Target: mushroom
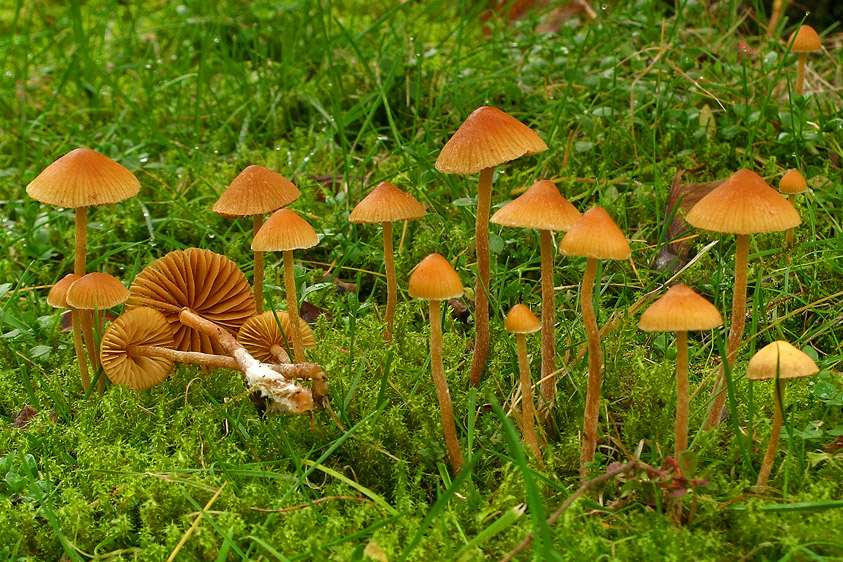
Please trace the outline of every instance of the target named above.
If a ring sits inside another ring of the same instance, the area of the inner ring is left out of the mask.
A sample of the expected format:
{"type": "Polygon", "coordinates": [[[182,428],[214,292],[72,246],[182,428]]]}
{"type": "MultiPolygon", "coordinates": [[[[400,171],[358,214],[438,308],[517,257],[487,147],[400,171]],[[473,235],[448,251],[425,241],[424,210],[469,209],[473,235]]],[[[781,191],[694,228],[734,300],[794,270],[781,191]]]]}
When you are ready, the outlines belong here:
{"type": "MultiPolygon", "coordinates": [[[[59,158],[42,171],[26,188],[27,193],[36,201],[59,207],[75,209],[75,250],[74,273],[82,278],[86,272],[87,207],[116,203],[135,196],[139,192],[140,184],[136,177],[126,168],[107,157],[87,148],[77,148],[59,158]]],[[[76,310],[72,311],[74,343],[83,385],[88,377],[84,351],[80,334],[82,325],[80,314],[76,310]]],[[[92,350],[95,342],[87,341],[87,346],[92,350]]]]}
{"type": "Polygon", "coordinates": [[[296,213],[289,209],[281,209],[272,215],[253,239],[252,249],[259,251],[279,251],[283,252],[284,272],[288,310],[293,328],[293,349],[296,362],[305,362],[304,348],[301,331],[299,325],[296,289],[293,266],[293,250],[308,248],[318,244],[318,238],[312,227],[296,213]]]}
{"type": "Polygon", "coordinates": [[[526,345],[526,334],[542,329],[542,324],[525,304],[517,304],[512,307],[505,320],[505,325],[507,332],[516,334],[517,352],[519,366],[520,382],[522,397],[522,421],[525,439],[532,450],[539,464],[543,465],[539,441],[535,427],[535,409],[532,394],[532,383],[526,345]]]}
{"type": "Polygon", "coordinates": [[[676,284],[642,314],[639,323],[639,328],[646,332],[663,331],[676,331],[676,341],[677,355],[676,359],[677,403],[675,422],[675,441],[674,456],[678,459],[680,453],[688,448],[689,392],[688,369],[688,353],[687,332],[693,330],[711,330],[723,324],[723,319],[716,307],[685,284],[676,284]]]}
{"type": "Polygon", "coordinates": [[[602,362],[599,332],[593,302],[593,292],[598,260],[602,259],[625,260],[630,257],[631,249],[624,235],[605,210],[599,207],[591,207],[569,230],[559,243],[559,251],[564,254],[587,257],[587,262],[580,293],[583,320],[587,337],[589,361],[588,384],[584,417],[583,441],[581,450],[580,469],[583,478],[587,475],[586,463],[593,461],[596,445],[600,392],[602,380],[602,362]]]}
{"type": "MultiPolygon", "coordinates": [[[[286,311],[267,311],[250,318],[243,324],[238,333],[237,340],[257,359],[263,362],[289,363],[290,359],[287,349],[288,342],[292,340],[293,334],[292,322],[289,315],[286,311]]],[[[312,330],[306,322],[299,317],[299,326],[301,331],[304,348],[312,348],[316,346],[316,341],[312,330]]]]}
{"type": "MultiPolygon", "coordinates": [[[[735,284],[731,324],[727,342],[727,359],[730,369],[733,365],[742,340],[745,322],[747,274],[750,234],[779,231],[794,227],[802,223],[799,214],[785,198],[771,187],[756,173],[743,168],[735,173],[703,198],[687,213],[686,221],[694,227],[715,232],[736,234],[735,284]]],[[[714,400],[704,428],[718,427],[726,396],[724,392],[725,382],[724,371],[721,367],[711,395],[714,400]]]]}
{"type": "Polygon", "coordinates": [[[552,408],[555,391],[555,322],[556,318],[553,271],[553,254],[551,231],[568,231],[581,216],[578,210],[561,195],[556,185],[547,180],[540,180],[532,185],[529,189],[517,198],[499,209],[491,218],[490,222],[506,226],[535,229],[540,231],[542,299],[542,353],[541,390],[549,412],[552,408]]]}
{"type": "Polygon", "coordinates": [[[394,312],[397,302],[397,286],[393,255],[392,222],[401,221],[417,220],[425,216],[426,212],[423,207],[415,198],[388,182],[381,182],[362,200],[355,206],[349,217],[349,221],[355,223],[382,223],[383,229],[385,269],[387,282],[386,330],[384,334],[384,340],[388,342],[392,339],[394,312]]]}
{"type": "Polygon", "coordinates": [[[751,380],[776,380],[776,387],[774,393],[774,414],[769,443],[758,477],[757,486],[763,488],[766,484],[776,455],[783,419],[783,405],[786,379],[812,376],[818,372],[818,367],[810,357],[787,342],[783,341],[775,341],[757,352],[751,359],[747,368],[747,377],[751,380]]]}
{"type": "MultiPolygon", "coordinates": [[[[795,206],[794,202],[796,194],[804,193],[807,189],[807,183],[804,177],[797,169],[790,169],[781,178],[779,184],[779,191],[787,196],[788,201],[795,206]]],[[[786,244],[792,247],[794,238],[794,228],[789,228],[786,232],[786,244]]]]}
{"type": "MultiPolygon", "coordinates": [[[[213,206],[213,211],[226,218],[253,217],[253,237],[261,229],[264,213],[273,212],[294,202],[300,195],[298,188],[291,182],[280,174],[258,165],[251,165],[246,168],[235,178],[213,206]]],[[[264,271],[263,252],[254,251],[254,295],[257,314],[263,313],[263,289],[264,271]]]]}
{"type": "Polygon", "coordinates": [[[458,129],[444,146],[435,164],[436,169],[443,173],[469,175],[480,172],[477,208],[475,238],[477,261],[477,274],[475,290],[475,317],[476,337],[470,375],[471,384],[476,387],[480,381],[485,364],[489,345],[489,317],[488,296],[490,277],[490,256],[488,242],[488,221],[491,204],[491,187],[494,169],[498,165],[528,155],[535,154],[547,150],[547,146],[541,138],[527,126],[499,109],[483,106],[474,111],[458,129]]]}
{"type": "MultiPolygon", "coordinates": [[[[66,301],[66,294],[69,287],[77,280],[81,278],[78,274],[68,274],[54,285],[48,294],[47,301],[49,305],[55,308],[70,310],[73,318],[81,324],[80,315],[72,310],[66,301]]],[[[84,391],[86,392],[90,386],[90,377],[87,363],[84,358],[84,347],[82,339],[81,329],[73,328],[74,345],[77,355],[82,358],[78,362],[80,369],[80,377],[84,391]]]]}
{"type": "Polygon", "coordinates": [[[791,47],[791,51],[798,53],[796,93],[800,95],[803,93],[803,89],[806,59],[809,52],[816,52],[822,50],[822,43],[818,34],[811,26],[802,24],[796,32],[792,34],[789,40],[791,47]]]}
{"type": "Polygon", "coordinates": [[[172,349],[176,346],[173,333],[167,320],[159,311],[145,307],[140,307],[128,311],[121,315],[106,329],[101,342],[100,359],[104,372],[113,383],[126,386],[134,390],[141,391],[149,389],[163,381],[174,370],[174,358],[140,352],[137,349],[145,346],[172,349]]]}
{"type": "Polygon", "coordinates": [[[458,441],[452,404],[442,362],[442,339],[440,305],[441,301],[462,296],[464,290],[461,280],[452,266],[442,255],[435,253],[429,255],[420,262],[410,275],[408,289],[411,297],[429,301],[431,333],[431,363],[432,375],[440,406],[443,431],[450,462],[456,475],[462,470],[463,456],[458,441]]]}

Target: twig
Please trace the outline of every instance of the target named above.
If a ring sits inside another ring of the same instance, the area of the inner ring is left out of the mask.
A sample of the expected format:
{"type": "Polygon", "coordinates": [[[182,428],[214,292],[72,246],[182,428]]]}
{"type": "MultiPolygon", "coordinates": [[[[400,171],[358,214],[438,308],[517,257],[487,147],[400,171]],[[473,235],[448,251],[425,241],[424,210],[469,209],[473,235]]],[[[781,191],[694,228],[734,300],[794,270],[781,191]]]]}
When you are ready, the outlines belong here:
{"type": "Polygon", "coordinates": [[[193,533],[202,519],[203,513],[210,509],[210,508],[220,495],[228,482],[224,482],[223,484],[210,499],[204,507],[202,511],[196,517],[193,523],[180,540],[166,561],[171,562],[175,559],[179,552],[186,542],[191,534],[193,533]]]}

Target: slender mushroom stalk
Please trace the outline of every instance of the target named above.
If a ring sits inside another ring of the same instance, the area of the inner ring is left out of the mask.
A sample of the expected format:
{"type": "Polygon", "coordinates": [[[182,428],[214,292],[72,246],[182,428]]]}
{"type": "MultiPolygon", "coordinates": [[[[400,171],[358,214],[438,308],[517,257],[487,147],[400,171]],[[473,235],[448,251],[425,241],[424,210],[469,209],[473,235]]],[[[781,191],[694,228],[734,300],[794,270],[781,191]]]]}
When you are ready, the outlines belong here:
{"type": "Polygon", "coordinates": [[[475,327],[476,333],[470,375],[470,379],[473,386],[478,386],[484,369],[490,341],[488,292],[490,284],[490,252],[488,240],[488,224],[491,206],[491,189],[494,167],[481,169],[479,178],[475,238],[477,265],[477,275],[475,285],[475,327]]]}
{"type": "Polygon", "coordinates": [[[285,284],[287,300],[287,310],[291,317],[293,330],[292,329],[293,349],[295,358],[297,362],[303,362],[305,359],[301,330],[298,321],[299,320],[297,298],[293,262],[293,254],[292,250],[283,250],[285,284]]]}
{"type": "Polygon", "coordinates": [[[773,420],[767,449],[760,468],[756,486],[761,487],[766,486],[778,449],[781,431],[783,424],[783,407],[785,387],[785,381],[779,378],[775,383],[773,420]]]}
{"type": "MultiPolygon", "coordinates": [[[[804,177],[795,169],[789,169],[782,177],[779,183],[779,189],[782,194],[785,194],[789,202],[795,207],[795,198],[797,194],[804,193],[807,189],[807,183],[804,177]]],[[[794,240],[794,228],[791,227],[786,230],[786,245],[792,248],[794,240]]]]}
{"type": "Polygon", "coordinates": [[[526,334],[543,329],[542,325],[528,307],[522,304],[513,306],[506,318],[505,323],[507,331],[516,335],[516,341],[522,399],[522,425],[525,440],[531,449],[540,466],[544,466],[539,439],[536,432],[535,423],[536,413],[532,393],[532,379],[530,375],[529,360],[527,355],[526,334]]]}
{"type": "Polygon", "coordinates": [[[90,386],[90,378],[87,361],[85,361],[85,350],[80,329],[77,328],[81,325],[80,313],[67,304],[66,295],[69,288],[75,281],[82,277],[74,273],[67,275],[54,285],[48,294],[47,301],[50,306],[61,309],[70,310],[72,317],[72,322],[76,327],[73,332],[74,345],[80,370],[80,376],[84,392],[87,392],[90,386]]]}
{"type": "MultiPolygon", "coordinates": [[[[256,310],[256,314],[261,314],[263,311],[263,293],[264,271],[264,265],[263,252],[254,251],[254,266],[253,287],[256,310]]],[[[253,217],[253,235],[259,231],[263,223],[263,214],[255,214],[253,217]]]]}
{"type": "Polygon", "coordinates": [[[394,314],[397,304],[397,280],[396,280],[393,250],[393,230],[391,221],[384,221],[382,224],[383,229],[384,247],[384,264],[387,283],[387,304],[385,317],[387,326],[384,335],[384,340],[389,343],[392,339],[394,323],[394,314]]]}

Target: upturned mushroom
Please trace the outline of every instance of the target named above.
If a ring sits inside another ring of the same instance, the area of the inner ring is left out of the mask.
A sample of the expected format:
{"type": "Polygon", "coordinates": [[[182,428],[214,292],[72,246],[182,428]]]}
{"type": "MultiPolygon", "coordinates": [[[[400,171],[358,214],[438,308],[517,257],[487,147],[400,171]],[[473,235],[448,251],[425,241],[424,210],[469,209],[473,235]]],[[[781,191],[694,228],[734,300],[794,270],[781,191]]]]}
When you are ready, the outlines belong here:
{"type": "Polygon", "coordinates": [[[384,335],[384,340],[389,342],[392,338],[394,313],[397,303],[397,286],[394,263],[392,231],[392,223],[396,221],[403,221],[416,220],[425,216],[426,212],[421,204],[415,198],[388,182],[381,182],[362,200],[355,206],[349,217],[350,222],[357,223],[381,223],[383,228],[385,270],[387,282],[387,305],[385,318],[387,326],[384,335]]]}
{"type": "MultiPolygon", "coordinates": [[[[243,324],[237,335],[237,340],[257,359],[263,362],[270,363],[274,362],[285,363],[290,361],[287,347],[293,336],[292,320],[286,311],[268,311],[250,318],[243,324]]],[[[299,317],[299,325],[302,336],[302,341],[305,348],[312,348],[316,346],[316,341],[312,330],[306,322],[299,317]]]]}
{"type": "MultiPolygon", "coordinates": [[[[786,195],[789,202],[795,206],[795,196],[799,194],[804,193],[807,189],[807,183],[803,175],[797,169],[790,169],[781,178],[779,184],[779,190],[782,194],[786,195]]],[[[794,228],[789,228],[786,232],[786,244],[792,247],[794,239],[794,228]]]]}
{"type": "Polygon", "coordinates": [[[581,451],[580,470],[582,478],[586,478],[587,470],[586,464],[593,460],[596,449],[599,403],[602,380],[602,356],[599,333],[593,301],[593,293],[598,261],[602,259],[625,260],[631,256],[631,249],[624,235],[605,210],[599,207],[591,207],[569,230],[559,244],[559,250],[562,254],[586,257],[587,261],[580,292],[580,297],[583,319],[587,338],[589,361],[588,384],[584,417],[583,442],[581,451]]]}
{"type": "Polygon", "coordinates": [[[539,463],[543,465],[541,450],[535,427],[535,408],[532,395],[532,380],[530,374],[529,362],[526,345],[526,334],[541,330],[543,326],[527,306],[519,303],[512,307],[505,320],[505,325],[507,332],[516,334],[516,341],[522,399],[522,423],[525,439],[539,463]]]}
{"type": "Polygon", "coordinates": [[[805,67],[808,53],[822,50],[822,43],[818,34],[811,26],[803,24],[795,33],[791,35],[789,42],[791,46],[791,51],[799,54],[797,66],[797,74],[796,93],[800,95],[803,94],[805,67]]]}
{"type": "MultiPolygon", "coordinates": [[[[745,317],[749,239],[751,234],[780,231],[795,227],[801,223],[800,215],[787,200],[770,186],[757,173],[742,168],[703,198],[688,213],[686,219],[694,227],[715,232],[736,234],[735,283],[730,330],[727,341],[727,361],[731,370],[742,341],[745,324],[745,317]]],[[[711,395],[714,399],[704,427],[711,428],[719,425],[726,396],[724,370],[721,366],[711,395]]]]}
{"type": "Polygon", "coordinates": [[[475,289],[475,321],[476,337],[470,377],[472,385],[478,386],[483,372],[489,345],[489,313],[488,296],[490,277],[490,257],[488,241],[488,223],[491,204],[491,186],[495,167],[508,161],[547,150],[545,142],[527,126],[504,112],[493,107],[485,106],[479,108],[472,113],[445,144],[435,164],[436,169],[445,174],[471,175],[480,172],[478,191],[475,237],[477,264],[477,275],[475,289]]]}
{"type": "Polygon", "coordinates": [[[457,436],[452,403],[444,370],[442,356],[441,301],[461,297],[464,291],[460,278],[449,262],[442,255],[434,253],[429,255],[420,262],[413,271],[409,279],[408,291],[411,297],[429,301],[431,333],[431,363],[432,375],[440,407],[443,432],[450,461],[455,474],[461,473],[463,458],[457,436]]]}
{"type": "MultiPolygon", "coordinates": [[[[262,226],[265,213],[273,212],[294,202],[300,195],[298,188],[291,182],[280,174],[258,165],[251,165],[244,169],[231,183],[213,206],[213,211],[226,218],[253,217],[253,238],[262,226]]],[[[264,269],[263,252],[254,251],[254,266],[253,287],[257,314],[263,313],[263,291],[264,269]]]]}
{"type": "Polygon", "coordinates": [[[568,231],[581,217],[580,212],[561,195],[556,185],[547,180],[540,180],[532,185],[529,189],[517,198],[499,209],[491,218],[490,222],[507,226],[539,230],[541,259],[542,305],[541,314],[542,348],[541,391],[549,413],[552,408],[556,386],[555,381],[556,364],[555,359],[555,323],[556,319],[553,268],[552,231],[568,231]]]}

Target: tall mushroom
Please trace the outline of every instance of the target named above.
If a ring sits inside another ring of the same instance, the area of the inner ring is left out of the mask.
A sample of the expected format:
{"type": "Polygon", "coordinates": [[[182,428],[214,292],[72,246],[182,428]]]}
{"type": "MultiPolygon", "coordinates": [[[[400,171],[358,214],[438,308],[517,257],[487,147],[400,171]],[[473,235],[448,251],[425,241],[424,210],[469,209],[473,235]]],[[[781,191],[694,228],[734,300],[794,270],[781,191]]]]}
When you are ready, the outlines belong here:
{"type": "Polygon", "coordinates": [[[397,284],[396,280],[393,254],[392,221],[406,221],[419,219],[425,216],[426,212],[423,207],[415,198],[388,182],[381,182],[362,200],[355,206],[349,217],[350,222],[357,223],[382,223],[383,229],[385,269],[387,282],[386,330],[384,334],[384,340],[388,342],[392,339],[394,313],[397,302],[397,284]]]}
{"type": "Polygon", "coordinates": [[[693,330],[711,330],[723,324],[723,319],[716,307],[689,287],[682,284],[676,284],[642,314],[639,323],[639,329],[650,332],[659,331],[671,331],[676,333],[676,342],[677,354],[676,358],[677,404],[675,422],[675,445],[674,454],[677,459],[688,446],[689,404],[688,355],[687,332],[693,330]]]}
{"type": "MultiPolygon", "coordinates": [[[[129,170],[107,157],[87,148],[77,148],[59,158],[42,171],[26,188],[27,193],[37,201],[59,207],[75,209],[75,251],[74,274],[83,277],[86,272],[87,207],[116,203],[135,196],[139,192],[140,183],[129,170]]],[[[80,334],[82,323],[80,314],[75,309],[72,313],[75,349],[83,383],[87,376],[87,367],[80,334]]],[[[91,349],[95,342],[89,341],[87,345],[91,349]]]]}
{"type": "MultiPolygon", "coordinates": [[[[300,196],[298,188],[291,182],[280,174],[258,165],[251,165],[244,169],[231,183],[213,206],[213,211],[226,218],[253,217],[253,238],[262,226],[264,214],[288,206],[300,196]]],[[[264,271],[263,252],[254,251],[254,276],[253,287],[257,314],[263,312],[263,287],[264,271]]]]}
{"type": "Polygon", "coordinates": [[[791,51],[799,54],[797,66],[797,73],[796,94],[802,95],[803,91],[805,68],[808,53],[822,50],[822,43],[818,34],[811,26],[803,24],[795,33],[791,35],[789,42],[791,45],[791,51]]]}
{"type": "Polygon", "coordinates": [[[527,306],[519,303],[512,307],[505,320],[505,327],[508,332],[516,334],[517,353],[519,366],[520,382],[522,397],[522,422],[524,433],[524,437],[539,463],[543,464],[539,442],[535,427],[535,409],[532,394],[532,380],[530,374],[529,362],[526,345],[526,334],[541,330],[543,326],[527,306]]]}
{"type": "MultiPolygon", "coordinates": [[[[779,191],[783,194],[787,196],[788,201],[795,206],[794,200],[796,195],[803,193],[807,190],[807,183],[803,175],[797,169],[790,169],[781,178],[779,184],[779,191]]],[[[789,228],[786,232],[786,244],[792,247],[794,239],[794,228],[789,228]]]]}
{"type": "Polygon", "coordinates": [[[591,207],[569,230],[559,244],[559,251],[564,254],[587,257],[586,268],[581,287],[580,296],[583,319],[587,337],[589,361],[588,384],[584,417],[583,439],[580,463],[581,476],[585,478],[587,471],[586,464],[593,460],[596,447],[600,392],[602,381],[602,355],[599,338],[599,332],[593,302],[593,293],[598,261],[602,259],[625,260],[630,257],[631,249],[624,235],[605,210],[599,207],[591,207]]]}
{"type": "MultiPolygon", "coordinates": [[[[795,227],[801,223],[800,215],[785,198],[771,187],[757,173],[742,168],[703,198],[687,213],[686,221],[694,227],[715,232],[736,234],[735,285],[730,329],[727,341],[727,361],[731,370],[742,341],[745,321],[747,274],[750,234],[780,231],[795,227]]],[[[723,406],[726,398],[724,369],[721,367],[711,395],[714,399],[704,427],[710,428],[719,426],[723,406]]]]}
{"type": "Polygon", "coordinates": [[[470,377],[472,385],[478,386],[484,369],[489,343],[489,311],[487,294],[490,281],[490,256],[488,242],[488,222],[491,204],[491,190],[494,168],[498,165],[524,156],[538,153],[547,149],[545,142],[527,126],[504,112],[493,107],[483,106],[474,111],[458,129],[442,149],[434,166],[442,173],[470,175],[480,172],[478,191],[475,239],[478,271],[475,288],[475,317],[476,337],[470,377]]]}
{"type": "Polygon", "coordinates": [[[751,380],[776,380],[776,387],[774,393],[774,415],[768,447],[762,463],[757,482],[758,488],[766,485],[776,455],[783,419],[783,406],[785,386],[785,381],[792,378],[807,377],[818,373],[818,367],[810,357],[787,342],[783,341],[775,341],[758,351],[749,362],[747,370],[747,377],[751,380]]]}
{"type": "Polygon", "coordinates": [[[463,456],[458,441],[452,405],[447,382],[445,378],[442,357],[442,341],[440,301],[462,296],[464,290],[460,278],[449,262],[442,255],[434,253],[429,255],[418,264],[410,275],[408,290],[411,297],[429,301],[431,333],[431,363],[432,375],[440,406],[444,437],[451,464],[456,475],[462,470],[463,456]]]}
{"type": "Polygon", "coordinates": [[[553,271],[553,253],[551,231],[567,231],[582,217],[577,209],[561,195],[556,185],[547,180],[540,180],[532,185],[529,189],[517,198],[499,209],[491,218],[490,222],[506,226],[535,229],[540,231],[542,301],[542,351],[541,390],[549,412],[552,407],[555,391],[555,324],[556,318],[553,271]]]}
{"type": "Polygon", "coordinates": [[[304,348],[299,321],[293,263],[293,250],[308,248],[318,244],[318,238],[312,227],[296,213],[289,209],[281,209],[273,214],[262,227],[253,240],[252,249],[258,251],[281,251],[283,255],[285,284],[286,288],[287,306],[293,328],[293,349],[296,362],[305,362],[304,348]]]}

